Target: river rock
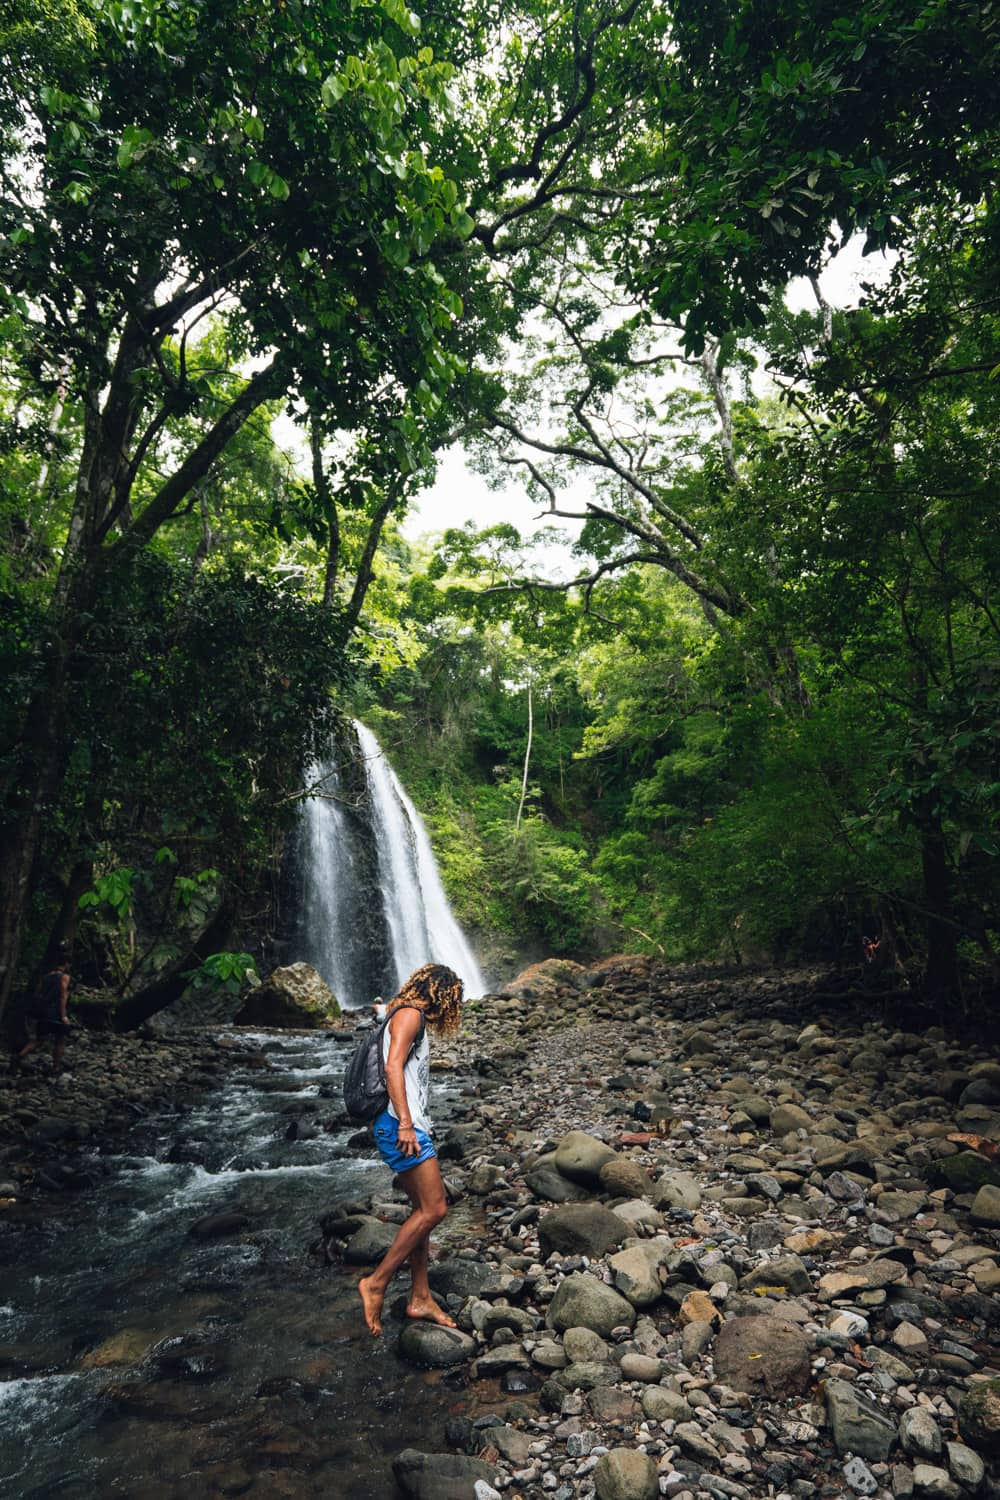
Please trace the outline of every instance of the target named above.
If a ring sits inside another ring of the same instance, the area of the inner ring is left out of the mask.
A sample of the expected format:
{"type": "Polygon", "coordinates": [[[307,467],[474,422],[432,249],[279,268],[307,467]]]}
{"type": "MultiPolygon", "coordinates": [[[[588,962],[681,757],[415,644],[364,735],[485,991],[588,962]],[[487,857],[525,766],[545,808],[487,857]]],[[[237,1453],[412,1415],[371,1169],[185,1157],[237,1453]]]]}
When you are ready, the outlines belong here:
{"type": "Polygon", "coordinates": [[[992,1227],[1000,1227],[1000,1187],[988,1184],[979,1188],[971,1208],[971,1216],[974,1222],[981,1225],[992,1227]]]}
{"type": "Polygon", "coordinates": [[[872,1461],[884,1461],[888,1456],[896,1440],[896,1424],[879,1408],[857,1393],[851,1385],[840,1379],[827,1380],[824,1389],[827,1420],[832,1432],[834,1444],[838,1452],[855,1454],[872,1461]]]}
{"type": "Polygon", "coordinates": [[[773,1132],[778,1135],[783,1135],[802,1129],[807,1131],[813,1128],[814,1123],[811,1117],[797,1105],[789,1103],[783,1103],[772,1109],[770,1116],[770,1125],[773,1132]]]}
{"type": "Polygon", "coordinates": [[[552,1210],[539,1221],[538,1234],[543,1253],[547,1255],[553,1251],[569,1254],[582,1254],[596,1258],[620,1243],[629,1233],[629,1227],[601,1204],[594,1203],[565,1204],[552,1210]]]}
{"type": "Polygon", "coordinates": [[[348,1241],[344,1250],[344,1258],[347,1263],[359,1265],[369,1265],[377,1263],[384,1255],[396,1236],[397,1226],[374,1219],[366,1219],[348,1241]]]}
{"type": "Polygon", "coordinates": [[[237,1233],[249,1225],[250,1220],[247,1214],[236,1211],[212,1215],[197,1220],[188,1231],[191,1236],[204,1239],[221,1237],[237,1233]]]}
{"type": "Polygon", "coordinates": [[[665,1252],[656,1242],[652,1241],[628,1247],[609,1258],[613,1284],[636,1308],[650,1307],[659,1300],[662,1293],[662,1284],[659,1273],[665,1252]]]}
{"type": "Polygon", "coordinates": [[[614,1197],[622,1197],[628,1199],[640,1199],[650,1191],[651,1185],[648,1174],[636,1163],[623,1156],[616,1155],[602,1166],[599,1173],[599,1182],[602,1189],[614,1197]]]}
{"type": "Polygon", "coordinates": [[[985,1477],[985,1466],[982,1459],[967,1444],[949,1441],[946,1445],[947,1460],[950,1473],[965,1489],[974,1492],[980,1488],[985,1477]]]}
{"type": "Polygon", "coordinates": [[[619,1447],[612,1449],[600,1458],[594,1470],[594,1481],[599,1500],[654,1500],[659,1493],[657,1468],[651,1458],[646,1454],[632,1448],[619,1447]]]}
{"type": "Polygon", "coordinates": [[[652,1200],[657,1208],[676,1208],[692,1211],[699,1209],[702,1201],[701,1189],[697,1181],[691,1174],[681,1171],[668,1171],[661,1174],[652,1186],[651,1194],[652,1200]]]}
{"type": "Polygon", "coordinates": [[[960,1487],[950,1476],[947,1470],[939,1467],[922,1463],[914,1465],[913,1474],[914,1489],[918,1495],[931,1497],[931,1500],[961,1500],[962,1492],[960,1487]]]}
{"type": "Polygon", "coordinates": [[[642,1391],[641,1400],[643,1412],[651,1420],[659,1422],[690,1420],[691,1408],[682,1394],[662,1385],[649,1385],[642,1391]]]}
{"type": "Polygon", "coordinates": [[[994,1456],[1000,1456],[1000,1379],[973,1382],[962,1396],[958,1408],[958,1423],[961,1436],[969,1443],[994,1456]]]}
{"type": "Polygon", "coordinates": [[[436,1368],[459,1364],[473,1357],[477,1348],[475,1339],[459,1330],[412,1319],[406,1323],[399,1337],[398,1348],[400,1355],[411,1363],[425,1367],[436,1368]]]}
{"type": "Polygon", "coordinates": [[[942,1440],[939,1427],[931,1414],[923,1407],[917,1406],[909,1409],[902,1414],[899,1425],[899,1436],[904,1451],[908,1454],[930,1459],[937,1457],[942,1452],[942,1440]]]}
{"type": "Polygon", "coordinates": [[[601,1168],[617,1159],[617,1153],[602,1141],[581,1131],[571,1131],[558,1142],[555,1152],[555,1164],[561,1174],[572,1181],[588,1186],[597,1187],[600,1183],[601,1168]]]}
{"type": "Polygon", "coordinates": [[[393,1473],[402,1492],[410,1500],[477,1500],[477,1486],[480,1482],[492,1488],[497,1476],[495,1468],[481,1460],[457,1454],[428,1454],[412,1449],[405,1449],[397,1455],[392,1464],[393,1473]]]}
{"type": "Polygon", "coordinates": [[[300,962],[277,968],[263,982],[248,992],[235,1019],[235,1024],[271,1028],[313,1029],[334,1026],[341,1020],[341,1009],[332,991],[316,970],[307,964],[300,962]]]}
{"type": "Polygon", "coordinates": [[[796,1324],[777,1316],[741,1316],[724,1323],[716,1339],[713,1354],[714,1367],[717,1377],[735,1390],[747,1392],[765,1392],[772,1397],[794,1394],[807,1390],[811,1373],[810,1345],[806,1336],[796,1324]]]}
{"type": "Polygon", "coordinates": [[[794,1253],[771,1260],[756,1268],[742,1279],[741,1285],[743,1289],[753,1291],[759,1288],[777,1288],[794,1296],[811,1290],[811,1283],[808,1271],[800,1257],[794,1253]]]}
{"type": "Polygon", "coordinates": [[[590,1196],[585,1188],[565,1177],[558,1169],[555,1152],[551,1152],[538,1157],[525,1172],[525,1182],[535,1197],[557,1203],[584,1201],[590,1196]]]}
{"type": "Polygon", "coordinates": [[[637,1315],[631,1303],[619,1293],[592,1275],[583,1272],[571,1274],[559,1286],[549,1306],[546,1321],[549,1326],[560,1331],[573,1327],[585,1327],[606,1338],[614,1328],[624,1325],[633,1328],[637,1315]]]}

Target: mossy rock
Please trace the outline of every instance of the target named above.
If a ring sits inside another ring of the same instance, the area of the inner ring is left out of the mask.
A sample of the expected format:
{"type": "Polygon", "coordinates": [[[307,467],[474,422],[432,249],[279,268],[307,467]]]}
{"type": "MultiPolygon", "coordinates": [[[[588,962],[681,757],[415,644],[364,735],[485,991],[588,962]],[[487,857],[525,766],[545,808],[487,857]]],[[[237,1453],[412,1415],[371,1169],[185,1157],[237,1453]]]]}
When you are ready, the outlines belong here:
{"type": "Polygon", "coordinates": [[[316,1029],[340,1025],[341,1009],[332,991],[316,970],[305,963],[296,963],[289,966],[275,969],[267,979],[247,994],[233,1024],[277,1029],[316,1029]]]}
{"type": "Polygon", "coordinates": [[[1000,1186],[1000,1171],[989,1159],[972,1150],[964,1150],[952,1156],[941,1158],[934,1163],[929,1173],[935,1187],[946,1187],[957,1193],[976,1193],[983,1185],[1000,1186]]]}
{"type": "Polygon", "coordinates": [[[958,1413],[959,1430],[964,1440],[976,1449],[980,1449],[994,1456],[1000,1455],[1000,1379],[974,1382],[966,1391],[959,1402],[958,1413]]]}

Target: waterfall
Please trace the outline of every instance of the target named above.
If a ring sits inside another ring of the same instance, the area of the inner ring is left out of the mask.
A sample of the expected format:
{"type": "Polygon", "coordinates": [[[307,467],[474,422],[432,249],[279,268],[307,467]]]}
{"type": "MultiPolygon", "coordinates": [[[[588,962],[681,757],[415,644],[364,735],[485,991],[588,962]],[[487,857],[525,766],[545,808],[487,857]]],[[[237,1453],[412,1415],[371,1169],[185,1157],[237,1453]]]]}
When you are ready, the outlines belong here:
{"type": "Polygon", "coordinates": [[[305,800],[298,845],[299,891],[295,956],[310,962],[325,978],[344,1007],[355,1008],[369,1003],[377,992],[388,996],[419,966],[432,960],[450,966],[463,979],[467,996],[481,995],[486,987],[474,955],[449,906],[423,822],[384,755],[373,732],[355,720],[353,727],[361,764],[340,766],[336,759],[311,769],[306,786],[316,792],[305,800]]]}

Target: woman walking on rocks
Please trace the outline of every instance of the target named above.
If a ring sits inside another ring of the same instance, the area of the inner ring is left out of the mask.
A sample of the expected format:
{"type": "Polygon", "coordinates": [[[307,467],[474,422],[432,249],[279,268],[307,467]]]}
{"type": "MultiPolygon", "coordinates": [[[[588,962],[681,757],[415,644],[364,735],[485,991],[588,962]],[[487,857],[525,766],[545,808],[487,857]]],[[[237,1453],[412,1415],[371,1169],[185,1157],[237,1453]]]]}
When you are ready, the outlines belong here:
{"type": "Polygon", "coordinates": [[[428,1280],[429,1240],[431,1231],[446,1217],[447,1205],[429,1117],[429,1045],[426,1029],[443,1036],[456,1033],[461,1021],[462,982],[449,967],[428,963],[413,974],[389,1004],[383,1039],[383,1053],[389,1104],[373,1122],[376,1143],[382,1156],[410,1198],[414,1207],[374,1272],[358,1282],[366,1324],[374,1337],[381,1333],[381,1309],[391,1278],[408,1259],[412,1286],[406,1310],[409,1317],[452,1327],[456,1324],[432,1298],[428,1280]]]}

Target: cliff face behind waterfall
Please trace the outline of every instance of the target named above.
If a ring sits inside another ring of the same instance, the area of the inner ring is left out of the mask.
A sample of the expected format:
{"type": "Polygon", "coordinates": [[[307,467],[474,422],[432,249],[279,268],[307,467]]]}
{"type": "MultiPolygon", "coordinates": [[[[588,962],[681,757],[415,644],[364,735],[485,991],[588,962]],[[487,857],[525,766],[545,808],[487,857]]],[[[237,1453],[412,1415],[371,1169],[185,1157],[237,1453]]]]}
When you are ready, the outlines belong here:
{"type": "Polygon", "coordinates": [[[285,921],[280,951],[283,961],[302,959],[316,967],[346,1007],[365,1006],[376,994],[391,995],[414,969],[431,960],[449,964],[464,978],[467,995],[481,994],[485,986],[475,956],[451,912],[422,821],[371,732],[356,722],[344,723],[332,744],[329,758],[309,768],[305,784],[312,794],[304,800],[300,822],[286,852],[282,886],[285,921]]]}

